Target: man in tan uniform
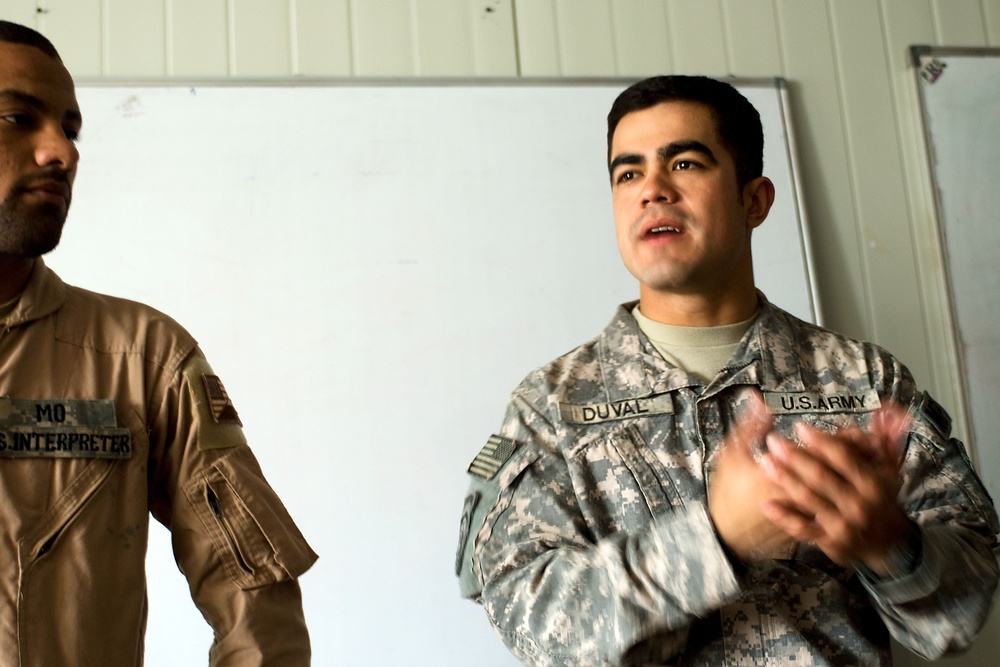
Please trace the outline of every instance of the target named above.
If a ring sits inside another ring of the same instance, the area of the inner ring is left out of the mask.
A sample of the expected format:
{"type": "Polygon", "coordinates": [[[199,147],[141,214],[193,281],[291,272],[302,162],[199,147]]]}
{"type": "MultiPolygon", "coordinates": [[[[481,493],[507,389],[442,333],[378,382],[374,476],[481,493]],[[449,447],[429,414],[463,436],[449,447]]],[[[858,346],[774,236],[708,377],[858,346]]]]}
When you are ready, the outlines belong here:
{"type": "Polygon", "coordinates": [[[75,142],[83,123],[71,77],[51,43],[33,30],[0,20],[0,452],[0,666],[142,665],[146,610],[145,555],[150,512],[171,530],[176,562],[189,581],[192,598],[215,631],[210,665],[296,667],[310,663],[310,649],[297,579],[316,558],[263,475],[244,438],[238,414],[192,337],[170,318],[146,306],[65,285],[39,258],[57,246],[69,207],[79,154],[75,142]]]}

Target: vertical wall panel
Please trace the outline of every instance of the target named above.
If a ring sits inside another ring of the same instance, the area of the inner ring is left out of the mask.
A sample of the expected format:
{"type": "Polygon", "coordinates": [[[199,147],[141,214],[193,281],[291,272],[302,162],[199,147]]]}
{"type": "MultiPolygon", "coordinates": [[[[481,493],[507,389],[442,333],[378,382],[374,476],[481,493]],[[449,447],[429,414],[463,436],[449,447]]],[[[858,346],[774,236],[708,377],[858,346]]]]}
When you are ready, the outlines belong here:
{"type": "Polygon", "coordinates": [[[723,0],[723,17],[727,42],[728,72],[741,77],[767,77],[782,76],[780,48],[777,26],[777,18],[772,0],[723,0]]]}
{"type": "Polygon", "coordinates": [[[889,91],[893,94],[895,107],[895,126],[899,139],[906,196],[906,212],[912,228],[914,262],[918,268],[917,283],[923,304],[922,326],[931,352],[928,356],[930,379],[924,384],[954,415],[958,432],[965,432],[956,343],[952,329],[949,301],[944,275],[942,255],[936,228],[933,198],[919,117],[914,73],[909,64],[909,47],[920,44],[935,45],[935,20],[930,0],[880,0],[888,57],[891,68],[891,84],[889,91]]]}
{"type": "Polygon", "coordinates": [[[38,29],[39,14],[37,6],[39,4],[37,0],[5,0],[0,8],[0,18],[36,29],[38,29]]]}
{"type": "Polygon", "coordinates": [[[516,45],[514,29],[514,0],[465,0],[473,7],[472,24],[474,46],[475,74],[479,76],[495,76],[512,77],[518,75],[516,45]]]}
{"type": "Polygon", "coordinates": [[[935,33],[936,19],[932,0],[881,0],[881,10],[890,52],[893,57],[902,56],[905,60],[908,47],[917,44],[937,44],[935,33]]]}
{"type": "Polygon", "coordinates": [[[979,0],[933,0],[938,31],[938,43],[945,46],[986,46],[986,36],[982,9],[979,0]]]}
{"type": "Polygon", "coordinates": [[[668,15],[670,23],[671,51],[676,74],[697,74],[715,76],[725,76],[729,74],[727,62],[721,7],[718,0],[702,0],[698,2],[689,2],[685,0],[668,0],[668,15]]]}
{"type": "Polygon", "coordinates": [[[996,0],[981,0],[986,33],[987,45],[992,46],[1000,46],[1000,1],[996,0]]]}
{"type": "Polygon", "coordinates": [[[555,13],[554,0],[514,0],[516,4],[515,9],[515,27],[517,34],[519,72],[521,76],[535,77],[542,76],[558,76],[562,70],[559,53],[560,49],[555,13]]]}
{"type": "Polygon", "coordinates": [[[513,27],[512,0],[414,0],[417,52],[417,71],[419,75],[436,76],[517,76],[517,65],[513,27]]]}
{"type": "Polygon", "coordinates": [[[555,4],[561,63],[561,74],[565,76],[613,76],[616,72],[613,28],[609,0],[556,0],[555,4]]]}
{"type": "Polygon", "coordinates": [[[314,76],[348,76],[352,74],[349,0],[292,0],[293,54],[293,73],[297,75],[314,76]]]}
{"type": "Polygon", "coordinates": [[[351,2],[352,37],[354,72],[356,76],[412,76],[416,74],[413,16],[410,0],[380,0],[376,2],[361,0],[351,2]]]}
{"type": "Polygon", "coordinates": [[[617,75],[641,77],[660,74],[671,74],[674,69],[671,53],[666,5],[663,0],[634,0],[629,2],[615,2],[611,4],[614,32],[614,41],[617,65],[617,75]]]}
{"type": "Polygon", "coordinates": [[[166,12],[167,18],[167,72],[169,76],[190,77],[225,77],[229,72],[229,40],[227,0],[167,0],[166,12]]]}
{"type": "Polygon", "coordinates": [[[106,31],[104,38],[106,53],[105,75],[119,77],[162,77],[167,73],[166,60],[166,21],[164,0],[105,0],[105,22],[106,31]]]}
{"type": "Polygon", "coordinates": [[[825,3],[794,0],[779,0],[776,4],[782,48],[783,69],[790,82],[790,94],[797,141],[799,147],[804,197],[816,263],[817,285],[825,324],[852,336],[871,339],[862,266],[859,255],[860,242],[853,204],[854,197],[844,139],[844,125],[838,88],[835,57],[825,3]]]}
{"type": "Polygon", "coordinates": [[[439,0],[432,2],[414,0],[413,7],[416,41],[416,74],[423,76],[470,76],[474,74],[474,67],[471,7],[467,0],[439,0]]]}
{"type": "Polygon", "coordinates": [[[76,77],[96,77],[104,74],[103,64],[103,13],[101,0],[39,0],[39,6],[43,9],[36,27],[54,43],[69,71],[76,77]]]}
{"type": "Polygon", "coordinates": [[[932,376],[927,360],[929,351],[923,328],[911,325],[923,319],[903,177],[898,134],[885,129],[894,127],[891,78],[878,4],[866,0],[839,0],[830,7],[845,118],[849,165],[854,183],[852,190],[863,244],[861,250],[872,323],[871,336],[906,362],[922,385],[932,376]],[[878,183],[879,188],[865,187],[869,183],[878,183]]]}
{"type": "Polygon", "coordinates": [[[291,38],[290,9],[288,0],[269,0],[262,2],[255,0],[230,0],[229,9],[231,74],[238,76],[265,77],[287,76],[292,73],[291,58],[291,38]]]}

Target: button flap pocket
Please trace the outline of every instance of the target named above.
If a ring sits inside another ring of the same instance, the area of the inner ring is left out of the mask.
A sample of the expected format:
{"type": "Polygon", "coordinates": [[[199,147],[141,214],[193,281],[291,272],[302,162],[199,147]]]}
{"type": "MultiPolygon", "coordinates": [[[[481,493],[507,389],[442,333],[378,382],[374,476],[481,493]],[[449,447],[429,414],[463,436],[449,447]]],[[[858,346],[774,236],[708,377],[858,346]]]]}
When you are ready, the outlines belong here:
{"type": "Polygon", "coordinates": [[[237,448],[190,481],[185,487],[185,494],[208,533],[229,577],[244,590],[298,577],[310,567],[317,557],[307,543],[278,497],[263,477],[258,464],[248,448],[237,448]]]}

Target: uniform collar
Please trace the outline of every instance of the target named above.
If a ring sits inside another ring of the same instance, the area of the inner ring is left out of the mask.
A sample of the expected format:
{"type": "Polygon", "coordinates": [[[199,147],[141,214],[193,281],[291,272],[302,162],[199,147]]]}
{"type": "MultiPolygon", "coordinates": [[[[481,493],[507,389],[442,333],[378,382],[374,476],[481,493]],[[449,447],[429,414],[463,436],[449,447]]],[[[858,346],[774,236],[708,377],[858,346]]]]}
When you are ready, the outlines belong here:
{"type": "MultiPolygon", "coordinates": [[[[770,303],[762,293],[758,292],[760,307],[756,318],[741,340],[733,356],[715,381],[706,388],[708,395],[734,385],[754,385],[765,391],[801,391],[803,386],[797,352],[798,346],[795,332],[797,319],[770,303]]],[[[641,331],[631,313],[636,301],[619,305],[613,318],[598,340],[598,351],[609,401],[624,400],[665,393],[698,384],[693,378],[664,359],[641,331]]]]}
{"type": "Polygon", "coordinates": [[[60,308],[66,299],[67,287],[54,271],[48,268],[41,258],[36,258],[27,284],[18,302],[7,319],[7,326],[10,328],[45,317],[60,308]]]}

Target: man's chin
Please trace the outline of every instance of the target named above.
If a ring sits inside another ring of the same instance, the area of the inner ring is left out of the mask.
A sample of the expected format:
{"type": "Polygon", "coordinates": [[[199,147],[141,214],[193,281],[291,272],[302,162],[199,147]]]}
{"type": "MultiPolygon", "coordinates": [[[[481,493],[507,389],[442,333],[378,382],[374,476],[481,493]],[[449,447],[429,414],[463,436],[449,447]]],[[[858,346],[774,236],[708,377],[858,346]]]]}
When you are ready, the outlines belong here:
{"type": "Polygon", "coordinates": [[[38,257],[49,253],[57,247],[61,239],[63,228],[62,215],[54,218],[35,218],[33,226],[26,228],[22,226],[5,226],[9,221],[0,220],[0,254],[30,258],[38,257]]]}

